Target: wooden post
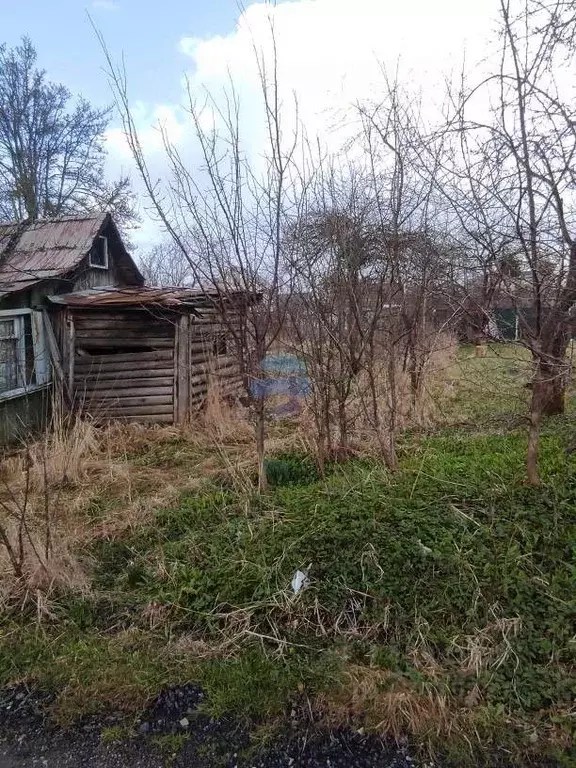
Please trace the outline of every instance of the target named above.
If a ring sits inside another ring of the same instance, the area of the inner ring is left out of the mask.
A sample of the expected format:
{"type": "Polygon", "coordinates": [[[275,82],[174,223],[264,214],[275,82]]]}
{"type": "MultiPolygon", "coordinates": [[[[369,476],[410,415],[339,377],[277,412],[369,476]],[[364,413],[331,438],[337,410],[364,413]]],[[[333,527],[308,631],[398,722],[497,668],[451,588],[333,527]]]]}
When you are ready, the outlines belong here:
{"type": "Polygon", "coordinates": [[[71,405],[71,393],[68,389],[68,385],[62,364],[61,355],[48,312],[43,308],[42,313],[44,329],[49,353],[52,365],[54,376],[58,386],[58,391],[62,392],[67,405],[71,405]]]}
{"type": "Polygon", "coordinates": [[[174,370],[175,393],[174,412],[174,419],[175,423],[184,423],[189,419],[190,403],[189,391],[190,377],[190,319],[189,315],[185,314],[181,316],[175,329],[174,370]]]}
{"type": "Polygon", "coordinates": [[[68,389],[72,397],[74,392],[74,372],[75,350],[75,333],[74,318],[72,313],[69,313],[67,320],[67,338],[68,358],[67,363],[68,389]]]}
{"type": "Polygon", "coordinates": [[[34,310],[31,314],[31,326],[33,343],[35,379],[37,385],[42,385],[46,383],[50,380],[48,358],[45,337],[43,316],[41,312],[34,310]]]}

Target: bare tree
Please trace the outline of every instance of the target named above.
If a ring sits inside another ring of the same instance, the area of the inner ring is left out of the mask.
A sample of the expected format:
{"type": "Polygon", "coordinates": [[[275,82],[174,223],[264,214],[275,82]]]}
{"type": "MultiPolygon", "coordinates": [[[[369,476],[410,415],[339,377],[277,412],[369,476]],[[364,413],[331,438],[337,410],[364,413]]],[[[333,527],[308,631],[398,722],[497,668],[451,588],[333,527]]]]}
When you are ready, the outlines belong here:
{"type": "Polygon", "coordinates": [[[265,130],[265,145],[259,157],[250,156],[241,132],[241,105],[233,81],[224,96],[208,94],[201,105],[188,82],[186,110],[201,159],[201,167],[193,167],[182,155],[179,148],[161,127],[170,179],[169,188],[162,188],[152,180],[131,113],[124,70],[115,67],[100,36],[109,69],[110,79],[130,147],[153,208],[198,284],[209,286],[216,296],[215,305],[230,337],[234,340],[246,397],[253,415],[258,458],[260,490],[266,489],[265,452],[266,423],[263,361],[282,327],[286,296],[291,290],[289,276],[285,268],[285,232],[297,218],[299,201],[295,190],[303,185],[301,170],[296,172],[294,159],[298,143],[298,120],[286,131],[286,114],[281,103],[275,35],[271,20],[267,51],[254,47],[261,101],[262,124],[265,130]]]}
{"type": "Polygon", "coordinates": [[[523,343],[530,349],[534,362],[527,471],[531,483],[538,484],[538,441],[542,416],[562,413],[569,370],[565,354],[570,338],[571,311],[576,301],[576,243],[573,201],[575,188],[576,121],[575,104],[566,81],[575,60],[574,37],[576,19],[570,6],[562,1],[518,0],[500,0],[500,34],[501,46],[498,70],[473,87],[461,87],[457,114],[450,128],[466,135],[476,157],[488,166],[487,174],[476,182],[484,201],[476,201],[476,213],[483,216],[489,207],[499,210],[497,216],[491,216],[485,228],[501,240],[496,256],[501,264],[506,252],[514,257],[514,274],[499,275],[508,279],[508,287],[513,287],[523,343]],[[479,114],[475,99],[487,93],[493,106],[488,119],[479,114]]]}
{"type": "Polygon", "coordinates": [[[362,373],[367,373],[373,399],[370,410],[383,455],[390,468],[396,467],[393,447],[384,435],[375,382],[375,357],[369,355],[379,331],[386,287],[381,266],[381,241],[373,220],[373,201],[367,193],[367,180],[352,167],[344,174],[329,164],[319,172],[305,212],[292,234],[294,245],[292,267],[297,290],[290,308],[290,328],[298,344],[298,353],[306,360],[308,372],[313,382],[313,411],[316,424],[319,465],[322,469],[326,458],[345,458],[351,450],[350,429],[358,414],[351,404],[353,398],[362,401],[363,390],[362,373]]]}
{"type": "MultiPolygon", "coordinates": [[[[507,292],[507,278],[519,276],[518,246],[515,232],[511,229],[507,214],[512,203],[508,181],[500,165],[494,163],[482,144],[478,145],[475,137],[466,131],[459,112],[460,120],[457,131],[451,131],[449,117],[446,126],[441,127],[442,141],[449,144],[449,151],[444,154],[435,185],[439,196],[447,202],[450,233],[455,249],[453,253],[449,298],[468,331],[465,337],[479,345],[491,337],[499,337],[493,311],[507,292]]],[[[425,146],[425,154],[420,171],[426,174],[435,151],[435,142],[428,142],[425,146]]]]}
{"type": "Polygon", "coordinates": [[[133,201],[128,180],[125,176],[112,183],[106,180],[104,172],[105,148],[104,133],[111,117],[111,109],[95,109],[82,97],[72,106],[70,92],[63,86],[48,81],[45,72],[36,67],[37,54],[30,40],[25,37],[19,45],[11,49],[0,45],[0,218],[33,220],[105,209],[113,211],[122,222],[134,219],[133,201]]]}
{"type": "Polygon", "coordinates": [[[187,259],[184,259],[180,248],[175,245],[172,240],[167,240],[156,245],[139,259],[139,266],[147,284],[155,286],[192,286],[195,281],[194,271],[187,259]]]}
{"type": "MultiPolygon", "coordinates": [[[[400,85],[397,74],[393,82],[383,71],[384,94],[382,100],[357,106],[361,124],[359,141],[364,153],[374,200],[375,219],[380,233],[381,249],[380,263],[386,265],[386,274],[388,299],[395,309],[396,323],[387,323],[388,337],[389,378],[395,383],[397,362],[402,359],[402,369],[409,372],[412,410],[420,397],[424,371],[430,356],[434,336],[427,320],[430,302],[445,277],[447,256],[446,237],[442,230],[440,201],[436,193],[437,181],[444,149],[441,142],[437,142],[433,153],[428,153],[425,175],[419,167],[424,147],[430,143],[422,120],[420,100],[400,85]]],[[[396,400],[396,386],[391,387],[391,396],[396,400]]]]}
{"type": "Polygon", "coordinates": [[[408,147],[392,155],[378,151],[374,143],[382,138],[375,132],[375,122],[395,108],[393,100],[378,105],[378,112],[360,112],[365,120],[362,146],[368,162],[361,164],[355,153],[354,161],[342,168],[329,161],[321,162],[308,193],[309,200],[294,237],[297,244],[293,263],[295,291],[290,325],[313,382],[313,408],[316,425],[319,461],[348,454],[352,448],[351,435],[361,416],[377,439],[381,455],[390,469],[396,469],[396,440],[399,429],[419,401],[425,366],[430,354],[433,335],[427,327],[427,302],[437,285],[444,244],[431,229],[426,232],[426,205],[431,187],[422,185],[420,177],[399,179],[399,166],[409,161],[408,147]],[[403,375],[407,370],[412,394],[410,406],[405,407],[403,375]]]}

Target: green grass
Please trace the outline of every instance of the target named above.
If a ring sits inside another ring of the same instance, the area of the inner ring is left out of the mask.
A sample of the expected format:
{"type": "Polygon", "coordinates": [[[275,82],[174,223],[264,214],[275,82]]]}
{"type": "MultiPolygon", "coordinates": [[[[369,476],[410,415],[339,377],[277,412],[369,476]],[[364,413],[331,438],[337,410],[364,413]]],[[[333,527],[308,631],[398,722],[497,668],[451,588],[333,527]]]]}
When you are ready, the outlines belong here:
{"type": "Polygon", "coordinates": [[[527,412],[530,393],[525,386],[530,380],[531,364],[529,353],[524,348],[508,345],[489,345],[487,358],[476,358],[473,345],[461,345],[456,358],[443,373],[443,384],[454,384],[451,397],[443,397],[443,392],[435,393],[434,401],[438,403],[440,421],[474,429],[509,428],[521,422],[527,412]]]}
{"type": "MultiPolygon", "coordinates": [[[[488,395],[457,392],[469,410],[451,402],[465,427],[445,427],[436,434],[407,436],[400,450],[400,469],[393,477],[378,461],[356,461],[337,466],[321,481],[306,456],[283,455],[268,464],[273,490],[267,496],[244,496],[215,484],[201,493],[185,493],[175,507],[157,510],[152,521],[118,539],[103,539],[84,553],[93,563],[91,595],[63,597],[52,606],[53,618],[39,626],[16,614],[0,631],[0,682],[29,678],[59,692],[56,708],[61,719],[110,707],[134,711],[166,684],[199,681],[207,692],[206,710],[217,717],[229,711],[261,727],[294,709],[314,707],[332,723],[348,716],[378,730],[397,725],[420,743],[490,752],[504,746],[520,764],[531,751],[541,754],[567,748],[574,719],[569,711],[576,692],[573,672],[576,568],[576,455],[565,450],[576,434],[576,418],[569,414],[544,425],[541,454],[542,487],[533,489],[524,484],[525,432],[509,425],[526,395],[521,381],[513,377],[496,408],[488,410],[488,395]],[[309,568],[310,585],[296,597],[289,586],[296,569],[309,568]],[[438,721],[439,701],[445,702],[451,727],[438,721]],[[162,610],[159,622],[151,621],[150,606],[162,610]],[[415,704],[395,709],[394,697],[415,704]]],[[[486,363],[493,378],[510,376],[509,361],[464,358],[464,364],[478,376],[486,363]]]]}
{"type": "Polygon", "coordinates": [[[115,725],[103,729],[100,735],[101,741],[105,744],[113,744],[122,742],[134,737],[134,733],[131,729],[124,725],[115,725]]]}
{"type": "Polygon", "coordinates": [[[169,758],[175,758],[189,739],[189,735],[185,734],[168,734],[152,737],[152,741],[160,750],[164,754],[169,758]]]}

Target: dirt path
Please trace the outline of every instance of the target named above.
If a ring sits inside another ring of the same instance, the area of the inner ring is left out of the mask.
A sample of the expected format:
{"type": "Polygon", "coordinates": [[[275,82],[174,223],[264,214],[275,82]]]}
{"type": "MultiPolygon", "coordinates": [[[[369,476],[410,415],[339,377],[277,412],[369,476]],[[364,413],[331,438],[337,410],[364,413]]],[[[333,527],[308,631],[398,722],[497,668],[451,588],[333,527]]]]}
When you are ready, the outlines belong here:
{"type": "Polygon", "coordinates": [[[195,686],[189,685],[164,691],[128,732],[116,715],[85,720],[66,730],[53,726],[43,713],[50,699],[21,687],[0,693],[0,768],[186,768],[232,768],[236,766],[251,768],[435,768],[435,763],[413,760],[402,747],[390,746],[352,731],[324,732],[298,726],[261,750],[251,747],[246,732],[233,722],[225,719],[217,721],[197,711],[202,698],[202,692],[195,686]]]}
{"type": "MultiPolygon", "coordinates": [[[[0,748],[0,768],[30,768],[34,766],[45,768],[143,768],[183,768],[237,766],[237,760],[233,754],[227,759],[225,755],[199,757],[194,751],[184,746],[178,756],[174,757],[155,748],[141,740],[114,746],[103,745],[99,739],[81,737],[61,738],[48,745],[42,740],[33,739],[18,746],[0,748]]],[[[317,743],[300,750],[283,746],[273,750],[265,756],[242,764],[256,768],[325,768],[414,768],[423,764],[412,761],[402,753],[393,755],[386,749],[377,750],[356,744],[347,744],[342,738],[333,742],[317,743]]],[[[302,739],[300,747],[305,743],[302,739]]]]}

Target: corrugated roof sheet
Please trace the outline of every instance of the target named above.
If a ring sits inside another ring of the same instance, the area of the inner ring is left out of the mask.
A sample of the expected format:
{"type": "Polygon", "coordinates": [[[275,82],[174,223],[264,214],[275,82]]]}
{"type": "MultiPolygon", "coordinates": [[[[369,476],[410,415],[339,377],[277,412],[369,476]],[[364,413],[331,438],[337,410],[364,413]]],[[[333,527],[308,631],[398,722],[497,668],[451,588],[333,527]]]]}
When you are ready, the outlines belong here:
{"type": "Polygon", "coordinates": [[[25,225],[12,223],[0,224],[0,292],[8,292],[21,289],[30,283],[64,274],[74,269],[86,255],[103,224],[106,214],[102,213],[94,215],[43,221],[25,225]]]}
{"type": "Polygon", "coordinates": [[[152,304],[175,308],[193,305],[211,297],[216,298],[218,294],[214,291],[186,288],[144,287],[131,288],[107,289],[93,289],[49,297],[51,302],[76,307],[127,306],[151,305],[152,304]]]}
{"type": "MultiPolygon", "coordinates": [[[[112,306],[127,307],[154,305],[172,308],[198,307],[214,305],[223,294],[215,288],[151,287],[142,286],[112,289],[108,288],[96,288],[60,295],[48,296],[49,300],[54,303],[75,307],[108,307],[112,306]]],[[[244,300],[247,295],[245,291],[227,292],[226,299],[240,298],[244,300]]],[[[248,298],[250,302],[257,301],[261,298],[260,294],[254,294],[248,298]]]]}

